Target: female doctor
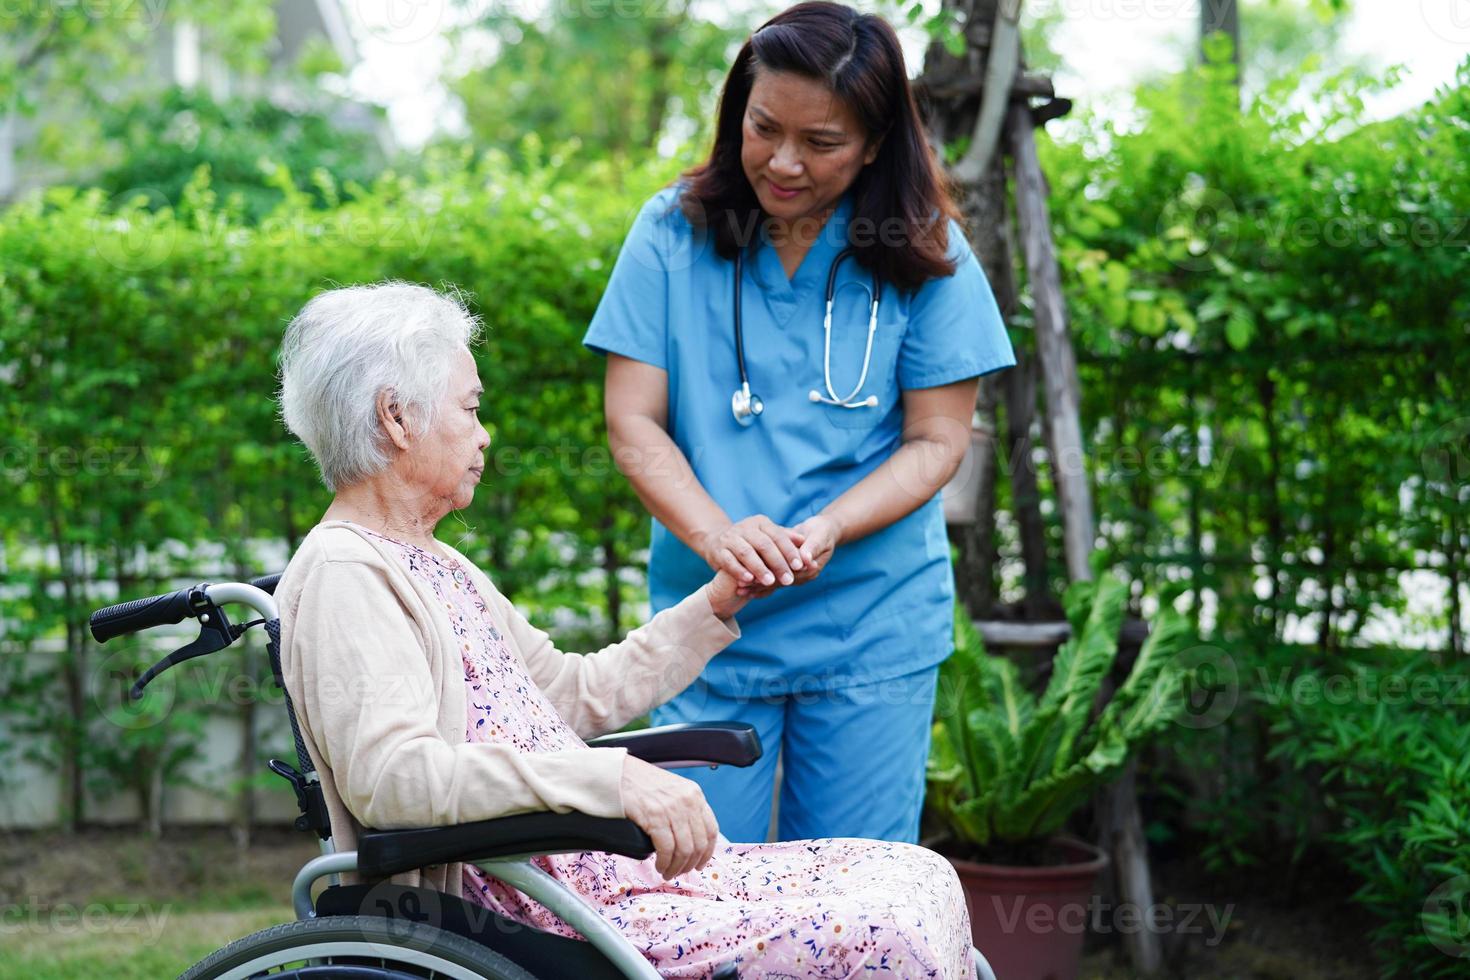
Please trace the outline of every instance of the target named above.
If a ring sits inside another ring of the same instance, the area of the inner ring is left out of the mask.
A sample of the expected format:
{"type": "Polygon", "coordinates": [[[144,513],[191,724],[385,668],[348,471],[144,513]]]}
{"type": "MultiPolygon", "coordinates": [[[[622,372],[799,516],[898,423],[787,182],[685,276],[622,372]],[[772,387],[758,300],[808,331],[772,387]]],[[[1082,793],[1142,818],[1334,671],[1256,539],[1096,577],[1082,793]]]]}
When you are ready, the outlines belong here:
{"type": "Polygon", "coordinates": [[[742,47],[724,84],[711,156],[644,205],[623,247],[584,343],[607,358],[605,408],[612,454],[653,516],[649,577],[653,610],[671,606],[722,567],[735,574],[754,601],[741,616],[742,635],[687,690],[654,712],[653,723],[740,719],[756,726],[766,753],[749,769],[692,770],[729,840],[766,841],[778,747],[783,761],[777,839],[859,837],[917,842],[938,664],[952,652],[953,580],[939,491],[956,470],[967,447],[979,376],[1016,363],[991,290],[962,232],[921,125],[897,37],[885,20],[833,3],[801,3],[766,22],[742,47]]]}

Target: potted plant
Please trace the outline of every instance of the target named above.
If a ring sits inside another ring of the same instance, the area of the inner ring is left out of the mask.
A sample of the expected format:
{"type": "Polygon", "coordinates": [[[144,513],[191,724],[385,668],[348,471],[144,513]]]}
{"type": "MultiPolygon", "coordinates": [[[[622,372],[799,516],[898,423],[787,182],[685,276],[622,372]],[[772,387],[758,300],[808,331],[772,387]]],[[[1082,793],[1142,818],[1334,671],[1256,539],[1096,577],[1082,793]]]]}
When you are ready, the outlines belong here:
{"type": "Polygon", "coordinates": [[[1055,655],[1049,680],[1039,697],[1027,690],[1013,661],[985,653],[980,636],[965,616],[957,616],[955,653],[941,667],[941,689],[928,768],[928,804],[945,831],[936,847],[954,863],[968,896],[975,944],[1005,980],[1062,980],[1076,976],[1095,880],[1109,860],[1103,851],[1060,833],[1072,813],[1120,772],[1134,751],[1172,722],[1183,709],[1186,670],[1179,658],[1191,635],[1185,618],[1165,605],[1155,620],[1128,677],[1103,707],[1095,704],[1116,657],[1128,585],[1113,575],[1071,585],[1063,599],[1072,634],[1055,655]]]}

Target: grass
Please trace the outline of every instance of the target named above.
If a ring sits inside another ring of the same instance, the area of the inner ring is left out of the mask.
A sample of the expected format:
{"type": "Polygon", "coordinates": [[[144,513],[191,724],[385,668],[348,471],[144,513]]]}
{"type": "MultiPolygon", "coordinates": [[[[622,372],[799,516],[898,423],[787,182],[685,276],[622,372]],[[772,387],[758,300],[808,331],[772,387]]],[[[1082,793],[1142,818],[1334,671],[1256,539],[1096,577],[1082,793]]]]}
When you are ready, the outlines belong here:
{"type": "Polygon", "coordinates": [[[141,912],[125,918],[129,906],[118,906],[104,922],[96,904],[85,906],[91,926],[79,922],[29,923],[7,922],[0,930],[0,979],[9,980],[153,980],[176,976],[214,950],[249,933],[295,918],[288,903],[242,910],[186,910],[162,906],[151,909],[151,922],[141,912]]]}
{"type": "Polygon", "coordinates": [[[303,862],[318,853],[313,837],[282,830],[260,830],[248,850],[239,848],[226,830],[171,828],[159,842],[125,829],[92,828],[73,838],[51,832],[0,834],[0,980],[156,980],[175,976],[217,948],[253,932],[295,918],[290,905],[290,880],[303,862]]]}

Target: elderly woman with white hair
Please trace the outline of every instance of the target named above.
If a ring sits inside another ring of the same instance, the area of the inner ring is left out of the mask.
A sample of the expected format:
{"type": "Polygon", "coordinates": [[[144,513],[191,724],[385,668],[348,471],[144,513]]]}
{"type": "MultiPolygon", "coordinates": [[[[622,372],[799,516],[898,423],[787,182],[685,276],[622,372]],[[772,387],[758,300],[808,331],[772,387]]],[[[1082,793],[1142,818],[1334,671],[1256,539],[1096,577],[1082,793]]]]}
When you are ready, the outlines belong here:
{"type": "MultiPolygon", "coordinates": [[[[319,769],[338,844],[352,848],[360,830],[456,824],[540,809],[632,820],[649,834],[657,853],[642,861],[602,852],[549,856],[535,862],[584,897],[666,977],[706,977],[714,964],[736,960],[743,976],[972,977],[968,915],[956,875],[945,859],[915,845],[842,838],[769,844],[733,844],[722,836],[698,785],[613,748],[590,748],[583,739],[613,731],[677,694],[740,632],[734,617],[749,600],[726,571],[618,643],[587,655],[562,653],[500,593],[486,574],[433,533],[440,519],[471,504],[491,439],[477,416],[482,389],[471,350],[479,325],[458,299],[420,286],[390,283],[328,290],[312,299],[287,327],[281,358],[281,400],[285,424],[311,452],[334,499],[290,562],[278,586],[284,677],[312,760],[319,769]]],[[[515,920],[568,937],[577,934],[539,904],[467,864],[424,868],[400,879],[466,898],[515,920]]]]}

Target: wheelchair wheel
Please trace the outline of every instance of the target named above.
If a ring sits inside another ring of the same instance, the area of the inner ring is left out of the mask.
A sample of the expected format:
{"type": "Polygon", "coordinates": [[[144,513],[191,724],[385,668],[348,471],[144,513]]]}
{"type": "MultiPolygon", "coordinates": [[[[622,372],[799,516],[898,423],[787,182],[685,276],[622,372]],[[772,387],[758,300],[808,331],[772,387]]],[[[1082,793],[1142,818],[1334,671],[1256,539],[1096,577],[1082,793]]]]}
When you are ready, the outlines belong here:
{"type": "Polygon", "coordinates": [[[465,938],[422,923],[367,916],[332,916],[273,926],[231,943],[190,968],[178,980],[243,980],[260,977],[269,980],[506,980],[537,980],[532,974],[497,952],[465,938]]]}

